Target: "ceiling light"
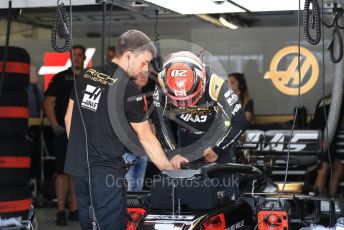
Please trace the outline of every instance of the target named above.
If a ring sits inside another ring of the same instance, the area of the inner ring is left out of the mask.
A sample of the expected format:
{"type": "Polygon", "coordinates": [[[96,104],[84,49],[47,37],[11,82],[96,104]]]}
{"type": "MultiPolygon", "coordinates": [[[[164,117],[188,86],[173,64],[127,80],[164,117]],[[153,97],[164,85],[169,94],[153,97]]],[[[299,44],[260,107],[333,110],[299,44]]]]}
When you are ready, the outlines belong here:
{"type": "MultiPolygon", "coordinates": [[[[15,0],[17,1],[12,1],[12,8],[25,8],[44,7],[55,7],[57,6],[56,1],[52,0],[39,1],[35,0],[15,0]]],[[[72,4],[73,6],[80,5],[90,5],[95,4],[95,0],[73,0],[72,4]]],[[[8,1],[6,1],[2,0],[1,2],[0,0],[0,8],[3,9],[3,8],[7,9],[8,7],[8,1]]],[[[62,2],[67,6],[69,6],[69,1],[60,1],[62,2]]]]}
{"type": "MultiPolygon", "coordinates": [[[[241,6],[253,12],[275,11],[293,11],[298,10],[299,6],[299,0],[258,0],[260,1],[254,0],[232,0],[232,1],[241,6]]],[[[304,6],[305,0],[301,0],[301,10],[303,10],[304,6]]]]}
{"type": "Polygon", "coordinates": [[[145,1],[172,11],[176,12],[180,14],[213,14],[218,13],[239,12],[244,12],[244,10],[232,4],[225,0],[145,0],[145,1]]]}
{"type": "Polygon", "coordinates": [[[221,27],[223,26],[220,22],[218,18],[215,18],[209,15],[205,14],[200,14],[196,15],[196,16],[208,22],[218,26],[221,27]]]}
{"type": "Polygon", "coordinates": [[[224,17],[220,16],[219,19],[219,20],[223,26],[227,27],[231,29],[238,29],[238,26],[226,20],[224,17]]]}

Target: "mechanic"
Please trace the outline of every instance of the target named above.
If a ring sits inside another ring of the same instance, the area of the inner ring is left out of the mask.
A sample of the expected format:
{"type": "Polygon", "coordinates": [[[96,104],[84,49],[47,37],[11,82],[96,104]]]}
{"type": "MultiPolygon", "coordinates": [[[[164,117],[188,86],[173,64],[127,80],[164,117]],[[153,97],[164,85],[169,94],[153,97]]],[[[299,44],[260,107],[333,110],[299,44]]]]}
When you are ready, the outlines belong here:
{"type": "Polygon", "coordinates": [[[109,46],[107,49],[106,58],[108,62],[111,62],[112,60],[115,56],[115,50],[116,50],[115,46],[109,46]]]}
{"type": "MultiPolygon", "coordinates": [[[[343,165],[341,162],[341,154],[343,150],[343,121],[344,111],[343,100],[342,102],[340,116],[337,126],[335,136],[331,145],[329,148],[330,158],[329,160],[329,158],[326,146],[322,146],[322,153],[321,164],[318,169],[317,176],[315,181],[315,185],[318,190],[320,194],[325,194],[326,187],[329,186],[328,193],[331,194],[335,194],[341,179],[343,171],[343,165]],[[332,175],[332,188],[331,183],[327,184],[331,179],[328,181],[330,169],[329,163],[330,159],[333,169],[332,175]]],[[[318,101],[314,114],[314,118],[310,125],[311,129],[315,129],[324,130],[326,126],[326,122],[324,111],[325,110],[326,114],[326,118],[328,118],[332,97],[333,96],[329,95],[318,101]]],[[[327,134],[323,134],[324,137],[327,134]]]]}
{"type": "Polygon", "coordinates": [[[223,79],[211,72],[199,58],[191,52],[185,51],[181,51],[167,56],[164,61],[163,68],[158,77],[160,88],[157,86],[153,96],[155,107],[156,105],[156,124],[159,137],[165,147],[172,150],[177,149],[177,152],[183,151],[181,148],[192,144],[201,139],[214,123],[216,128],[213,136],[220,133],[220,137],[204,149],[198,151],[203,151],[203,156],[206,162],[230,163],[234,163],[236,159],[231,148],[245,130],[248,124],[241,104],[237,95],[230,89],[223,79]],[[174,140],[173,135],[165,116],[175,117],[174,121],[178,124],[178,146],[174,140]],[[167,115],[170,111],[174,116],[167,115]]]}
{"type": "MultiPolygon", "coordinates": [[[[130,192],[135,192],[142,191],[144,183],[145,174],[147,166],[147,157],[146,155],[141,157],[135,154],[130,152],[130,150],[126,150],[126,152],[123,156],[124,161],[127,163],[133,163],[133,164],[130,168],[126,174],[127,184],[128,184],[127,191],[130,192]]],[[[149,77],[148,78],[149,73],[144,73],[138,75],[134,82],[137,88],[143,93],[143,88],[147,85],[149,77]]],[[[144,110],[147,114],[148,110],[148,103],[147,98],[144,94],[143,96],[144,106],[144,110]]],[[[152,131],[155,135],[155,130],[151,123],[149,119],[150,126],[151,125],[152,131]]]]}
{"type": "Polygon", "coordinates": [[[182,162],[188,162],[184,157],[175,157],[169,162],[158,140],[151,130],[148,122],[145,117],[142,100],[133,100],[128,102],[129,97],[139,98],[140,92],[130,78],[148,71],[148,65],[155,52],[155,47],[149,38],[142,32],[135,30],[130,30],[121,35],[117,40],[115,58],[103,66],[84,70],[76,81],[77,92],[71,95],[65,119],[67,131],[69,138],[65,172],[75,176],[75,185],[79,211],[80,224],[82,229],[92,229],[92,224],[97,224],[101,230],[113,229],[126,230],[126,216],[125,165],[122,156],[125,150],[124,145],[120,142],[116,132],[112,127],[109,114],[108,100],[107,96],[110,88],[119,82],[127,82],[124,91],[124,98],[108,98],[112,100],[124,100],[124,109],[127,119],[136,133],[146,153],[159,169],[175,169],[174,165],[178,166],[182,162]],[[92,213],[91,196],[96,220],[91,220],[92,213]],[[79,111],[79,105],[73,105],[79,101],[81,113],[79,111]],[[89,171],[91,180],[87,180],[89,171]],[[90,195],[90,186],[93,191],[90,195]],[[83,120],[86,132],[83,127],[83,120]],[[89,169],[87,163],[89,162],[89,169]]]}
{"type": "Polygon", "coordinates": [[[86,58],[85,53],[85,48],[81,45],[73,45],[73,66],[55,75],[50,82],[47,91],[45,92],[44,109],[50,123],[54,132],[54,151],[56,158],[56,175],[55,186],[57,201],[56,226],[63,226],[67,225],[67,220],[65,210],[64,211],[68,192],[70,192],[71,198],[68,220],[74,221],[78,221],[78,216],[77,203],[74,188],[74,184],[70,175],[63,173],[66,156],[68,138],[66,134],[64,118],[67,108],[70,94],[73,88],[74,79],[73,74],[78,77],[84,66],[84,62],[86,58]]]}

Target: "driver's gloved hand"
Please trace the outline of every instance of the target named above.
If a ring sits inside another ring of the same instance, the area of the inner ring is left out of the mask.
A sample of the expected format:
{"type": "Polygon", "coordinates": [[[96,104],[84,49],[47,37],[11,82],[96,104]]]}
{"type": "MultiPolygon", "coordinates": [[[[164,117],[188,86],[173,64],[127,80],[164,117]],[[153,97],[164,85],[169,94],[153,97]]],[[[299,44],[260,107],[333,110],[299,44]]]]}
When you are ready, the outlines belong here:
{"type": "Polygon", "coordinates": [[[209,162],[210,163],[214,162],[218,159],[218,155],[209,147],[210,148],[205,149],[203,153],[203,155],[205,162],[209,162]]]}
{"type": "Polygon", "coordinates": [[[177,169],[181,169],[181,166],[190,162],[189,161],[188,159],[184,157],[179,154],[177,155],[175,155],[170,161],[172,165],[173,163],[174,168],[177,169]]]}
{"type": "Polygon", "coordinates": [[[53,131],[56,136],[59,136],[65,133],[66,129],[65,131],[65,128],[59,125],[55,125],[57,126],[52,127],[53,131]]]}

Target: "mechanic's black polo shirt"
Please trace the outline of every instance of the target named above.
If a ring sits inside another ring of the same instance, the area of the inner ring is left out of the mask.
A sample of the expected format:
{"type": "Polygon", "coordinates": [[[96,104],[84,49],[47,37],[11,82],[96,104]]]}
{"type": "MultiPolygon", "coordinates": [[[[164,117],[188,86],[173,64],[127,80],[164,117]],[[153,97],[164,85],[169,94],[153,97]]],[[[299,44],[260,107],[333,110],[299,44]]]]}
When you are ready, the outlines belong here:
{"type": "Polygon", "coordinates": [[[64,122],[64,118],[67,108],[72,88],[73,88],[74,78],[73,73],[71,68],[68,68],[68,69],[57,74],[53,77],[49,84],[47,91],[45,92],[45,96],[51,96],[56,97],[55,105],[54,108],[56,116],[57,121],[59,125],[64,127],[65,126],[64,122]]]}
{"type": "MultiPolygon", "coordinates": [[[[134,97],[142,94],[136,87],[133,81],[129,80],[129,76],[117,65],[113,63],[108,63],[102,67],[98,67],[84,70],[76,80],[77,93],[87,132],[89,161],[92,173],[99,174],[113,173],[120,167],[124,167],[124,162],[122,158],[124,151],[124,146],[119,140],[112,127],[108,112],[108,97],[109,87],[115,84],[118,84],[117,80],[122,79],[128,79],[125,87],[124,98],[116,98],[116,100],[124,100],[124,108],[122,108],[125,112],[128,122],[142,122],[145,118],[145,114],[142,100],[132,100],[128,102],[128,98],[134,97]]],[[[72,175],[79,176],[87,176],[87,167],[85,141],[85,135],[81,120],[76,98],[73,92],[71,98],[74,102],[69,140],[65,168],[65,172],[72,175]]]]}

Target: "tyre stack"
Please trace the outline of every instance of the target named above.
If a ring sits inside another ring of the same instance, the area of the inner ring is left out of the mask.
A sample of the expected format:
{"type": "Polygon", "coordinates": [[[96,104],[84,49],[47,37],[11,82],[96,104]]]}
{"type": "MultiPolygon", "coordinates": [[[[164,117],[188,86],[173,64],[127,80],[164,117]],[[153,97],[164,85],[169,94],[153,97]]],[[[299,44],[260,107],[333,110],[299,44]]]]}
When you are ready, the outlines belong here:
{"type": "MultiPolygon", "coordinates": [[[[28,131],[28,120],[29,116],[28,97],[26,89],[29,84],[30,66],[30,58],[28,54],[24,49],[16,47],[9,47],[8,52],[4,78],[0,97],[0,218],[21,217],[26,220],[32,201],[31,193],[29,185],[31,162],[31,158],[29,148],[29,144],[25,137],[28,131]]],[[[1,74],[3,71],[2,67],[3,63],[4,47],[0,47],[0,66],[1,74]]]]}

